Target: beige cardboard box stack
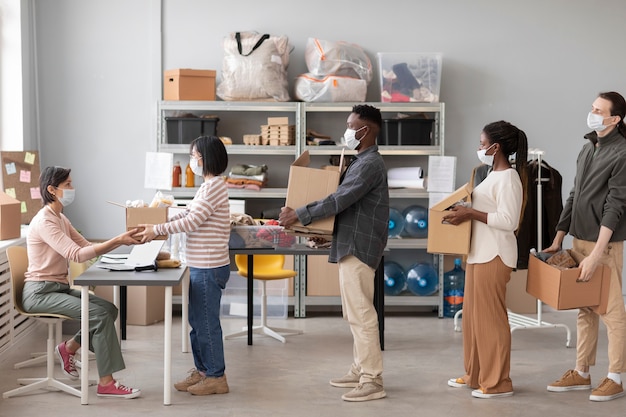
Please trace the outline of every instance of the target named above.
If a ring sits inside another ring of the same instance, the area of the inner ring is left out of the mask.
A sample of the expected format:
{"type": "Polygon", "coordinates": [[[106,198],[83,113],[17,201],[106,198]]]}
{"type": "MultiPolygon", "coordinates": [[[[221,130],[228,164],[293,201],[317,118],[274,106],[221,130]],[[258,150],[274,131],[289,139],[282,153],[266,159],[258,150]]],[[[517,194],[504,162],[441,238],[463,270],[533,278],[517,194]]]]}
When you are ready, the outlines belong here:
{"type": "MultiPolygon", "coordinates": [[[[291,165],[289,176],[286,202],[286,206],[296,209],[310,203],[324,198],[336,191],[339,183],[341,167],[337,170],[319,169],[308,167],[310,163],[310,156],[307,150],[291,165]]],[[[327,238],[331,238],[334,226],[334,216],[313,222],[307,226],[304,226],[299,222],[290,227],[290,232],[298,235],[309,236],[322,236],[327,238]]],[[[343,161],[343,152],[341,160],[343,161]]]]}
{"type": "Polygon", "coordinates": [[[268,117],[268,125],[261,125],[261,141],[262,145],[279,146],[293,145],[295,142],[295,125],[288,125],[288,117],[268,117]]]}
{"type": "Polygon", "coordinates": [[[465,184],[440,202],[434,205],[429,209],[428,228],[427,252],[431,253],[446,254],[457,254],[464,255],[469,253],[471,232],[471,222],[467,221],[459,225],[446,224],[442,223],[443,217],[447,214],[446,211],[458,202],[470,203],[472,189],[469,184],[465,184]]]}
{"type": "Polygon", "coordinates": [[[20,201],[0,191],[0,240],[14,239],[20,237],[21,213],[21,205],[20,201]]]}
{"type": "Polygon", "coordinates": [[[215,89],[216,70],[173,69],[164,71],[163,100],[194,100],[215,101],[215,89]]]}
{"type": "MultiPolygon", "coordinates": [[[[168,207],[126,207],[126,231],[136,227],[141,224],[158,224],[167,222],[168,216],[168,207]]],[[[162,235],[155,238],[162,240],[167,239],[167,235],[162,235]]]]}
{"type": "MultiPolygon", "coordinates": [[[[160,286],[127,286],[127,319],[126,323],[129,325],[150,325],[164,320],[165,287],[160,286]]],[[[97,286],[94,294],[113,303],[113,287],[109,286],[97,286]]]]}
{"type": "MultiPolygon", "coordinates": [[[[604,265],[598,266],[591,279],[586,282],[577,281],[580,274],[580,268],[559,269],[542,261],[534,256],[530,256],[527,283],[527,292],[545,303],[558,310],[573,309],[584,307],[594,307],[597,314],[604,314],[607,308],[611,269],[604,265]]],[[[583,255],[573,250],[567,250],[578,264],[584,259],[583,255]]]]}

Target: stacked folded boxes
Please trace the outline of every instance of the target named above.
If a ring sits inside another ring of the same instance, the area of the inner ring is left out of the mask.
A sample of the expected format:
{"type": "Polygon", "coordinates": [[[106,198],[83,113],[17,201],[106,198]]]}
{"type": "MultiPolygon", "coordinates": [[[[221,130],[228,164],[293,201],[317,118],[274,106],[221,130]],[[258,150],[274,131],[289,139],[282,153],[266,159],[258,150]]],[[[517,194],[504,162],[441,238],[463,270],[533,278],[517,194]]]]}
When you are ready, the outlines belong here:
{"type": "Polygon", "coordinates": [[[280,146],[294,145],[295,141],[295,125],[289,125],[288,117],[268,117],[268,125],[261,125],[261,142],[263,145],[280,146]]]}

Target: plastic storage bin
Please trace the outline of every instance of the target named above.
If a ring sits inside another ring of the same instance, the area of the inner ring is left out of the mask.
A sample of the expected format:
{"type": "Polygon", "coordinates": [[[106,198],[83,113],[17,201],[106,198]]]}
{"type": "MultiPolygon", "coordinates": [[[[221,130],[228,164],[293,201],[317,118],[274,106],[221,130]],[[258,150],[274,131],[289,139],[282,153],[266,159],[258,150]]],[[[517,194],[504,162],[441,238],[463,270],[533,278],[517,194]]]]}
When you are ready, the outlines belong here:
{"type": "Polygon", "coordinates": [[[428,146],[432,145],[432,134],[434,119],[409,118],[402,119],[384,119],[380,134],[378,141],[379,145],[424,145],[428,146]]]}
{"type": "Polygon", "coordinates": [[[235,226],[231,228],[231,233],[229,245],[232,248],[262,248],[285,247],[292,247],[295,243],[295,236],[287,233],[282,226],[235,226]]]}
{"type": "Polygon", "coordinates": [[[379,71],[381,78],[381,102],[439,102],[442,60],[442,54],[438,53],[378,53],[379,71]]]}
{"type": "Polygon", "coordinates": [[[217,124],[220,118],[216,117],[165,117],[167,128],[167,143],[172,144],[189,144],[196,138],[203,135],[207,135],[217,136],[217,124]]]}

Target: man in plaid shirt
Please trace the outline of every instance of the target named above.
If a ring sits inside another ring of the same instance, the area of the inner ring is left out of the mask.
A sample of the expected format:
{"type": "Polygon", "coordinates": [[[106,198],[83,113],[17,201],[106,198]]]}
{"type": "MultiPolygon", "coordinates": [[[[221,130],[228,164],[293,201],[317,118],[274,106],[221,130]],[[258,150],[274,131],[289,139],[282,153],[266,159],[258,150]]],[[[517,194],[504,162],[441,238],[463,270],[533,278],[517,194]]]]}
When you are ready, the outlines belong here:
{"type": "Polygon", "coordinates": [[[382,117],[379,109],[368,105],[355,105],[347,120],[347,129],[344,135],[344,145],[359,152],[341,177],[337,191],[322,199],[298,208],[283,207],[279,219],[281,225],[288,227],[298,221],[305,225],[320,219],[335,216],[335,222],[329,262],[338,264],[343,316],[349,322],[354,341],[353,351],[354,361],[346,375],[330,380],[331,386],[355,388],[341,397],[346,401],[365,401],[384,398],[386,394],[383,387],[382,373],[383,368],[377,316],[373,303],[375,270],[380,262],[387,242],[389,214],[389,197],[385,164],[375,142],[382,124],[382,117]]]}

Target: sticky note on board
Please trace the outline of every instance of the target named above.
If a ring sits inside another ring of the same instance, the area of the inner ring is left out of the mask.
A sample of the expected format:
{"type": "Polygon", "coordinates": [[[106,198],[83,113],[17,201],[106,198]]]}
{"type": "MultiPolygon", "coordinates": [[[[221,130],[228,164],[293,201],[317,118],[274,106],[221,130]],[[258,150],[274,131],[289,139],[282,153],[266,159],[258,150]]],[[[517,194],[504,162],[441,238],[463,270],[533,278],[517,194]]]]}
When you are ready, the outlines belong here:
{"type": "Polygon", "coordinates": [[[7,188],[6,190],[5,188],[5,193],[11,197],[15,199],[16,199],[16,192],[14,188],[7,188]]]}
{"type": "Polygon", "coordinates": [[[20,170],[20,182],[29,183],[31,182],[31,172],[27,170],[20,170]]]}
{"type": "Polygon", "coordinates": [[[15,163],[11,162],[6,164],[5,165],[5,170],[7,174],[8,175],[12,175],[16,173],[16,168],[15,163]]]}
{"type": "Polygon", "coordinates": [[[31,152],[27,152],[25,153],[24,162],[28,164],[33,165],[35,161],[35,154],[31,152]]]}
{"type": "Polygon", "coordinates": [[[39,187],[31,187],[30,190],[31,199],[36,200],[41,200],[41,196],[39,187]]]}
{"type": "Polygon", "coordinates": [[[27,213],[27,207],[26,202],[21,202],[21,213],[27,213]]]}

